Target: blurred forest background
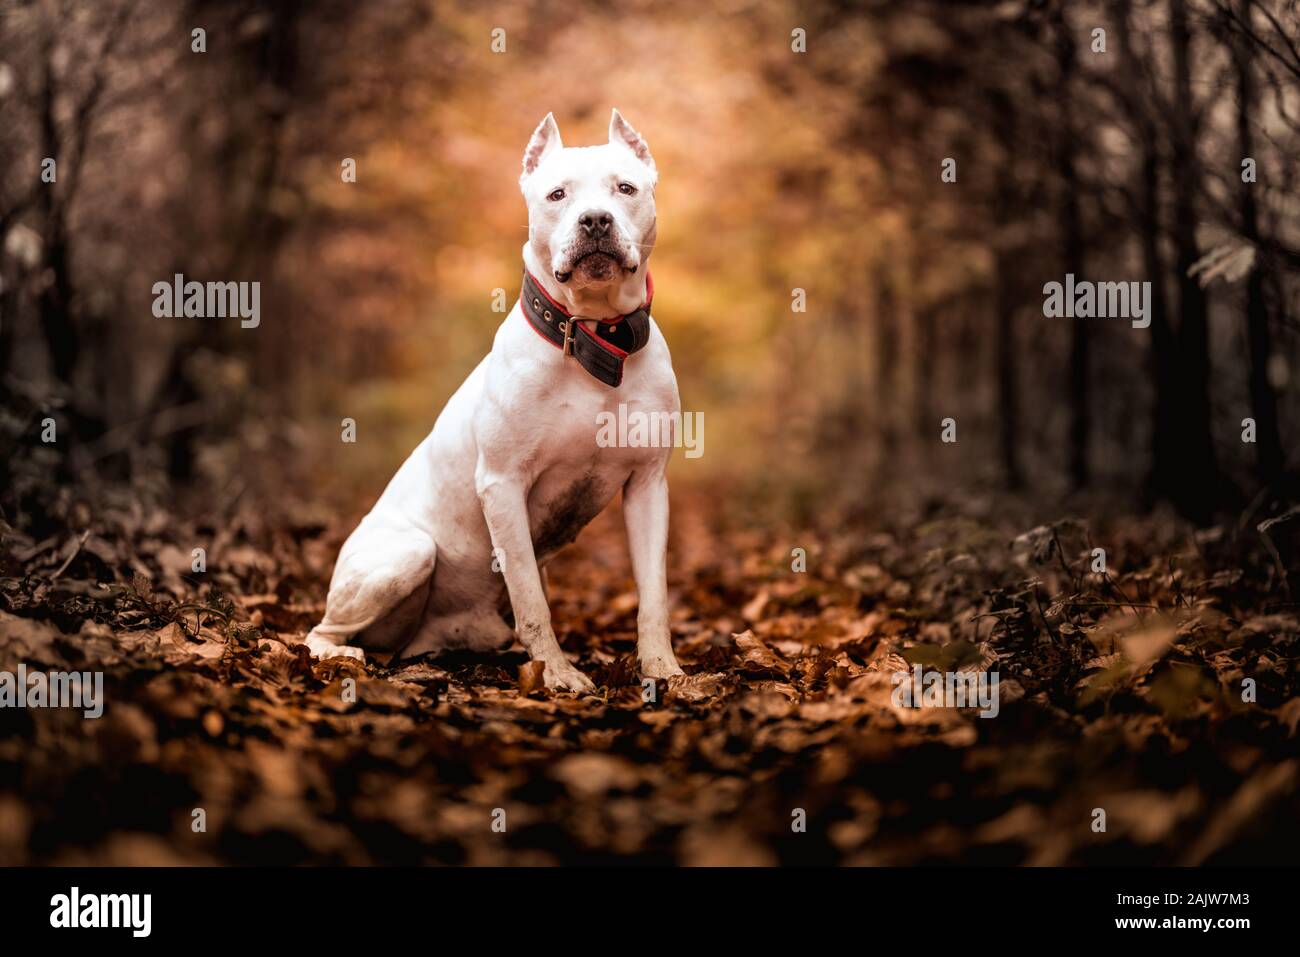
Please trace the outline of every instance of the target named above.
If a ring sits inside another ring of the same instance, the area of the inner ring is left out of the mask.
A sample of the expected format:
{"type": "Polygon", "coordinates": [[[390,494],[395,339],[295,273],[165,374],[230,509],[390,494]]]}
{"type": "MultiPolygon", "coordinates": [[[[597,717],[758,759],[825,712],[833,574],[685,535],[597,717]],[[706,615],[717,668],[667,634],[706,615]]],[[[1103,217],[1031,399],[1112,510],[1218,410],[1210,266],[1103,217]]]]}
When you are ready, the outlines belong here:
{"type": "Polygon", "coordinates": [[[0,710],[0,863],[609,862],[1084,863],[1291,862],[1300,851],[1300,525],[1293,446],[1300,431],[1300,4],[1295,0],[997,0],[434,2],[430,0],[0,0],[0,669],[21,662],[106,671],[109,706],[97,722],[63,711],[0,710]],[[523,654],[314,663],[299,641],[319,616],[337,547],[484,353],[518,287],[527,216],[516,183],[527,135],[552,110],[568,146],[602,142],[614,106],[645,136],[659,167],[655,317],[670,343],[685,409],[705,415],[704,457],[672,461],[671,628],[686,673],[646,707],[633,655],[637,601],[614,508],[554,563],[551,602],[558,637],[600,690],[592,696],[545,695],[523,654]],[[909,666],[1001,673],[1001,717],[892,704],[889,675],[909,666]],[[152,285],[178,273],[190,280],[261,282],[261,322],[154,318],[152,285]],[[1151,282],[1150,325],[1044,317],[1044,283],[1151,282]],[[487,826],[494,807],[510,807],[508,835],[487,826]],[[808,831],[791,833],[791,807],[807,810],[808,831]],[[340,442],[342,419],[356,420],[357,443],[340,442]]]}
{"type": "Polygon", "coordinates": [[[1055,497],[1088,488],[1145,505],[1165,500],[1196,521],[1289,488],[1300,409],[1295,398],[1300,117],[1300,26],[1292,0],[1161,0],[1129,2],[688,3],[540,4],[6,0],[0,7],[0,360],[10,445],[31,445],[30,408],[57,404],[62,413],[58,465],[66,475],[160,476],[214,489],[293,477],[314,497],[373,495],[487,348],[501,316],[490,309],[495,288],[515,298],[526,213],[515,185],[520,151],[537,119],[553,109],[568,143],[598,142],[611,105],[645,132],[662,170],[656,313],[673,349],[686,408],[707,413],[706,457],[677,469],[717,475],[797,511],[922,483],[1003,485],[1055,497]],[[1042,286],[1069,271],[1084,279],[1153,282],[1152,325],[1044,318],[1042,286]],[[155,319],[150,285],[179,272],[191,279],[261,281],[263,323],[155,319]],[[344,415],[359,422],[358,446],[337,443],[344,415]],[[958,420],[957,444],[939,442],[941,418],[958,420]],[[57,183],[41,182],[42,158],[57,158],[57,183]],[[1256,419],[1257,443],[1241,442],[1244,417],[1256,419]],[[191,51],[192,28],[206,29],[206,53],[191,51]],[[791,312],[792,289],[806,290],[807,312],[791,312]],[[342,159],[356,159],[357,182],[342,182],[342,159]],[[956,160],[956,183],[940,181],[944,158],[956,160]],[[807,53],[792,52],[793,29],[806,30],[807,53]],[[1244,157],[1253,158],[1258,181],[1243,183],[1244,157]],[[492,52],[493,29],[505,29],[505,53],[492,52]]]}

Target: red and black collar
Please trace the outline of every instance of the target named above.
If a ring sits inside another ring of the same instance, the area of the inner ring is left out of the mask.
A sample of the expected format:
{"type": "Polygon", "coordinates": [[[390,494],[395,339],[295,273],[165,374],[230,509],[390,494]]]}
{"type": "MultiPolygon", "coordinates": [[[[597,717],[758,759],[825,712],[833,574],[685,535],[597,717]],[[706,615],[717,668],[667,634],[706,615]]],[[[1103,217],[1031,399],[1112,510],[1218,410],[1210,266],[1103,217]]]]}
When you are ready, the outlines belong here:
{"type": "Polygon", "coordinates": [[[646,277],[646,301],[640,308],[624,316],[596,321],[594,333],[569,314],[551,297],[529,272],[525,270],[520,299],[522,310],[533,329],[549,342],[564,351],[565,356],[572,356],[592,376],[613,388],[621,384],[625,359],[645,346],[649,338],[651,301],[653,294],[653,284],[648,271],[646,277]]]}

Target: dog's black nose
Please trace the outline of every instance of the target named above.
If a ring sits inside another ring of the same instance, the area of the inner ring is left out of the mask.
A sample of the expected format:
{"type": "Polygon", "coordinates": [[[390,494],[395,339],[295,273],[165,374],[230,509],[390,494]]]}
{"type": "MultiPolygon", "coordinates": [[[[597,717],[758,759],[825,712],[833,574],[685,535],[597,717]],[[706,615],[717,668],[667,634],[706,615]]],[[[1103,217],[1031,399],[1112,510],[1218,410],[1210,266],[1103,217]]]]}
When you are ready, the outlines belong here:
{"type": "Polygon", "coordinates": [[[579,224],[589,238],[596,239],[603,238],[609,233],[613,220],[612,215],[606,211],[594,209],[584,212],[579,219],[579,224]]]}

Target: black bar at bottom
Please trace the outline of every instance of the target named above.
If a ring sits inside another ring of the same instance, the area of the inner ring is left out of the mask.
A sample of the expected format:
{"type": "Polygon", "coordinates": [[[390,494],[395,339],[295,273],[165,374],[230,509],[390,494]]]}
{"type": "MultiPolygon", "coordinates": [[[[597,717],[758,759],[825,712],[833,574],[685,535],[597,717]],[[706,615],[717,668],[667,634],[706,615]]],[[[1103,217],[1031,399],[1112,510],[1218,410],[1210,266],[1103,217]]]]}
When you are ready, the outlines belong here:
{"type": "Polygon", "coordinates": [[[773,933],[790,934],[810,947],[825,934],[862,933],[866,941],[994,940],[1040,932],[1057,942],[1100,939],[1185,940],[1193,935],[1227,945],[1260,934],[1282,933],[1294,922],[1293,869],[784,869],[540,869],[0,868],[0,909],[7,943],[38,937],[142,943],[146,940],[186,944],[381,944],[403,937],[480,933],[487,939],[591,944],[603,940],[661,944],[681,933],[695,945],[714,939],[732,945],[750,937],[771,946],[773,933]],[[71,923],[118,923],[117,927],[71,927],[71,923]]]}

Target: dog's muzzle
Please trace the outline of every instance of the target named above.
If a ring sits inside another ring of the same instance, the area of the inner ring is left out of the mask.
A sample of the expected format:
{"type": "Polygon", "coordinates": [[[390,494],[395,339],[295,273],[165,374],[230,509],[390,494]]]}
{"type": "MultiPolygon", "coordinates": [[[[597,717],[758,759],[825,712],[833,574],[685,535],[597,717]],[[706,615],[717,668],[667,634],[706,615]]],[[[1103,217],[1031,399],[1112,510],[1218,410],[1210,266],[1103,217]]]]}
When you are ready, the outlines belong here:
{"type": "MultiPolygon", "coordinates": [[[[634,274],[640,265],[631,263],[631,254],[628,246],[610,233],[612,226],[608,224],[588,231],[580,220],[578,232],[579,238],[570,249],[562,267],[554,271],[553,275],[558,282],[567,282],[584,261],[594,256],[602,255],[608,258],[617,269],[625,269],[634,274]]],[[[614,278],[612,270],[608,277],[601,276],[598,278],[614,278]]]]}

